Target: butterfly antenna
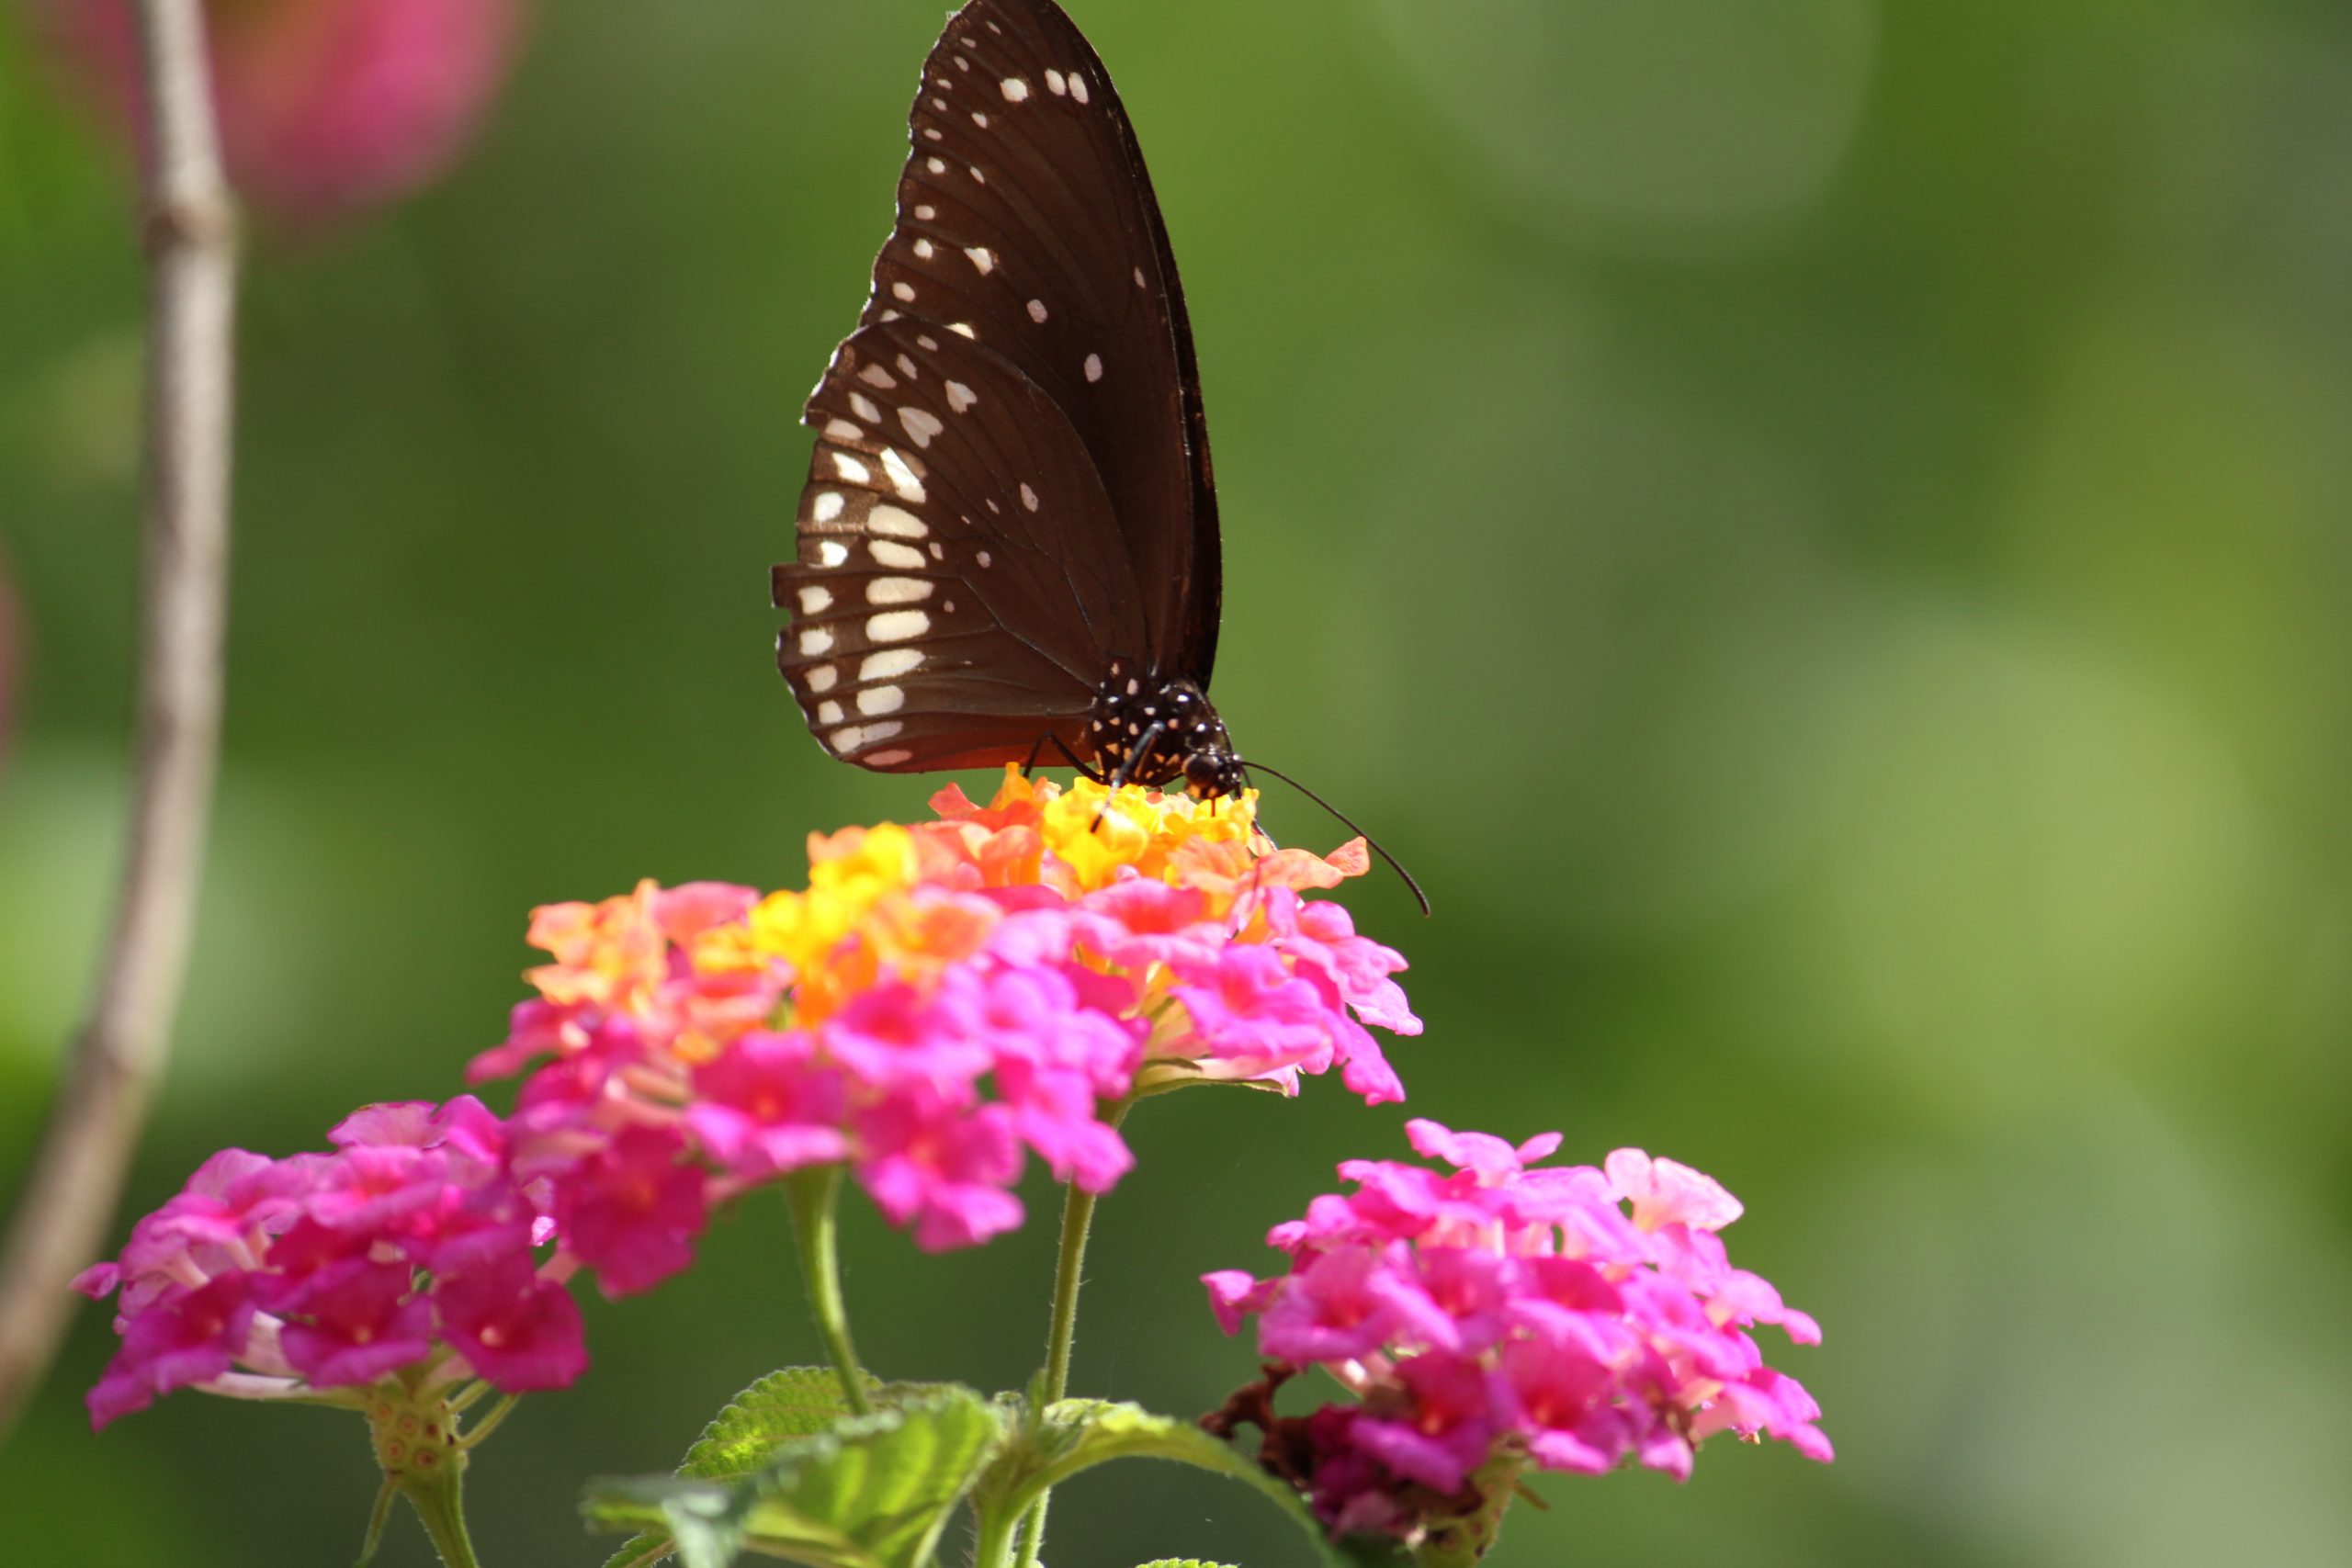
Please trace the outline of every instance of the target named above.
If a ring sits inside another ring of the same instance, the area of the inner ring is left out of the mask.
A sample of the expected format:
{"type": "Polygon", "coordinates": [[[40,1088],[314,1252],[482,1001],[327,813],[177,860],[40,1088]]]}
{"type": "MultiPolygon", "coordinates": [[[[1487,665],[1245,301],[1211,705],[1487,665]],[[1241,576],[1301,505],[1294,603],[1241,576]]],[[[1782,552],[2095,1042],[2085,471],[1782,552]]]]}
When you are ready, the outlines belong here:
{"type": "Polygon", "coordinates": [[[1360,837],[1395,871],[1412,894],[1425,917],[1431,916],[1431,907],[1420,886],[1407,869],[1375,840],[1344,814],[1302,783],[1267,764],[1253,761],[1243,764],[1245,771],[1262,771],[1297,790],[1360,837]]]}

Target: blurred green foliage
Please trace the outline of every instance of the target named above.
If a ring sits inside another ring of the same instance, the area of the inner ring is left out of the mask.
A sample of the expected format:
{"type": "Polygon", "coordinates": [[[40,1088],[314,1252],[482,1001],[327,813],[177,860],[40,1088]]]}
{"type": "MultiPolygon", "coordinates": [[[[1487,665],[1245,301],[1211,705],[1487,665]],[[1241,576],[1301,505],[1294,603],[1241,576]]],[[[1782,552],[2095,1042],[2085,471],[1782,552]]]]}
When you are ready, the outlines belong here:
{"type": "MultiPolygon", "coordinates": [[[[1371,823],[1431,888],[1433,922],[1377,876],[1351,894],[1364,925],[1407,948],[1428,1035],[1396,1051],[1420,1114],[1518,1135],[1557,1125],[1580,1158],[1634,1142],[1714,1172],[1750,1204],[1733,1247],[1825,1323],[1825,1346],[1778,1355],[1823,1401],[1838,1463],[1716,1447],[1682,1490],[1647,1474],[1546,1483],[1552,1512],[1514,1517],[1498,1562],[2329,1564],[2346,1550],[2352,1151],[2352,11],[2324,4],[1655,0],[1094,0],[1079,7],[1138,120],[1192,294],[1228,527],[1222,706],[1240,739],[1371,823]]],[[[306,1148],[356,1102],[448,1094],[516,997],[528,907],[695,875],[789,884],[808,829],[919,812],[930,785],[839,767],[808,742],[769,662],[766,588],[806,459],[796,406],[861,299],[939,0],[565,0],[543,24],[481,145],[441,189],[362,229],[254,248],[245,315],[232,692],[215,850],[183,1036],[130,1194],[145,1209],[213,1147],[306,1148]]],[[[23,608],[28,689],[0,794],[0,1191],[18,1177],[83,989],[118,852],[132,635],[138,275],[119,164],[0,21],[0,546],[23,608]]],[[[208,1564],[346,1562],[374,1483],[356,1422],[179,1396],[94,1440],[78,1406],[111,1341],[93,1312],[0,1469],[0,1506],[21,1560],[208,1564]]],[[[1142,1164],[1102,1211],[1076,1389],[1198,1411],[1251,1372],[1204,1310],[1196,1273],[1266,1263],[1259,1239],[1353,1155],[1401,1155],[1400,1122],[1317,1081],[1299,1102],[1204,1093],[1152,1104],[1129,1125],[1142,1164]]],[[[480,1542],[492,1563],[594,1562],[572,1510],[584,1476],[667,1467],[732,1391],[775,1364],[820,1359],[796,1300],[780,1204],[755,1203],[709,1236],[701,1267],[645,1300],[589,1305],[595,1371],[574,1392],[528,1400],[472,1472],[480,1542]]],[[[978,1253],[924,1258],[861,1207],[847,1226],[859,1342],[885,1374],[1018,1385],[1042,1339],[1054,1193],[1035,1184],[1026,1229],[978,1253]]],[[[1295,1560],[1286,1523],[1239,1489],[1157,1471],[1091,1477],[1055,1503],[1055,1562],[1295,1560]]],[[[1277,832],[1323,846],[1340,836],[1300,799],[1273,797],[1277,832]]],[[[383,1561],[428,1560],[405,1522],[383,1561]]]]}

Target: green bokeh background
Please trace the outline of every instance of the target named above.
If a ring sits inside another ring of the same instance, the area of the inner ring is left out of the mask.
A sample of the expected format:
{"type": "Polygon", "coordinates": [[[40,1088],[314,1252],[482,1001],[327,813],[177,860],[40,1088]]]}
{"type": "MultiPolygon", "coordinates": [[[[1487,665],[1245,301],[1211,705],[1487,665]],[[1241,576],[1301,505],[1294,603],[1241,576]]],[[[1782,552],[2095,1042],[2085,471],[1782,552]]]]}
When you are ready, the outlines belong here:
{"type": "MultiPolygon", "coordinates": [[[[2066,1565],[2341,1562],[2352,1533],[2346,1028],[2352,1025],[2352,11],[2328,3],[1817,0],[1093,0],[1078,7],[1137,119],[1186,275],[1215,427],[1230,575],[1217,699],[1241,740],[1374,824],[1438,903],[1426,925],[1384,877],[1351,891],[1363,924],[1406,948],[1427,1035],[1396,1050],[1419,1114],[1521,1135],[1557,1126],[1578,1158],[1637,1143],[1714,1172],[1749,1203],[1732,1247],[1825,1323],[1824,1347],[1772,1353],[1820,1396],[1838,1462],[1718,1445],[1685,1488],[1645,1474],[1549,1483],[1493,1561],[2066,1565]]],[[[796,407],[862,298],[939,0],[559,0],[470,159],[421,200],[323,241],[260,243],[247,282],[231,693],[213,856],[181,1043],[131,1185],[141,1211],[221,1144],[290,1152],[363,1100],[447,1095],[517,995],[527,907],[658,878],[795,882],[807,830],[920,812],[930,783],[865,775],[819,753],[769,665],[764,568],[786,545],[807,446],[796,407]]],[[[119,852],[132,648],[138,281],[119,169],[0,19],[0,545],[28,624],[25,711],[0,783],[0,1191],[17,1180],[85,987],[119,852]]],[[[349,1562],[373,1483],[362,1434],[345,1417],[178,1396],[94,1439],[78,1404],[110,1341],[92,1312],[0,1467],[15,1561],[216,1565],[349,1562]]],[[[1189,1414],[1250,1371],[1204,1313],[1195,1274],[1269,1262],[1259,1238],[1355,1155],[1400,1155],[1402,1119],[1317,1081],[1298,1101],[1202,1093],[1148,1106],[1130,1126],[1141,1164],[1103,1210],[1076,1385],[1189,1414]]],[[[814,1359],[773,1201],[716,1227],[697,1268],[644,1300],[588,1303],[594,1372],[573,1392],[527,1400],[471,1473],[479,1543],[492,1565],[597,1562],[572,1513],[583,1476],[667,1467],[726,1394],[773,1364],[814,1359]]],[[[1025,1229],[978,1252],[926,1258],[857,1204],[846,1239],[861,1348],[886,1374],[1017,1385],[1042,1338],[1054,1193],[1035,1183],[1025,1229]]],[[[1100,1472],[1057,1499],[1056,1568],[1114,1568],[1168,1552],[1272,1565],[1302,1555],[1270,1508],[1203,1477],[1100,1472]]],[[[1322,846],[1340,837],[1295,795],[1272,797],[1277,834],[1322,846]]],[[[430,1560],[404,1521],[382,1561],[430,1560]]]]}

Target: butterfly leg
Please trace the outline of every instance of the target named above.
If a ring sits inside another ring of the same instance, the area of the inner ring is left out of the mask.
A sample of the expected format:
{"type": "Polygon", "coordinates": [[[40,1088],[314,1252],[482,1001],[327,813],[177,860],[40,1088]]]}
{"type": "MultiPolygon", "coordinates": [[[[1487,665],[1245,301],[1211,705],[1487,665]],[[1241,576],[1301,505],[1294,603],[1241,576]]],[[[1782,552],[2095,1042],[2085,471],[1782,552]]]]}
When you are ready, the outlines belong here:
{"type": "Polygon", "coordinates": [[[1104,774],[1077,756],[1058,735],[1049,731],[1039,738],[1033,747],[1022,768],[1023,778],[1029,777],[1037,766],[1040,755],[1049,744],[1059,752],[1063,761],[1091,781],[1099,784],[1106,782],[1104,774]]]}
{"type": "MultiPolygon", "coordinates": [[[[1163,720],[1154,722],[1143,734],[1136,745],[1129,750],[1107,782],[1109,788],[1114,791],[1125,784],[1169,729],[1167,723],[1163,720]]],[[[1108,801],[1097,812],[1091,830],[1099,831],[1108,801]]]]}

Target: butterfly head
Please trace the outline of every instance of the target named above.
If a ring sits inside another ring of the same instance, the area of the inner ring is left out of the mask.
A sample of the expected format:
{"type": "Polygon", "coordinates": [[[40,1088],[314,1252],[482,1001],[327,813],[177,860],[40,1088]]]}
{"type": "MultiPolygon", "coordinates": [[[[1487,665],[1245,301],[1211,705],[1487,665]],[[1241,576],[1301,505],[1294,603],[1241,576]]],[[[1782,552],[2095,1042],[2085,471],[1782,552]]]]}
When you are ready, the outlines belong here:
{"type": "Polygon", "coordinates": [[[1181,781],[1187,794],[1203,801],[1239,794],[1246,785],[1242,761],[1234,750],[1227,728],[1199,683],[1188,678],[1167,678],[1142,673],[1128,660],[1115,660],[1098,694],[1088,733],[1102,773],[1117,781],[1160,787],[1181,781]]]}

